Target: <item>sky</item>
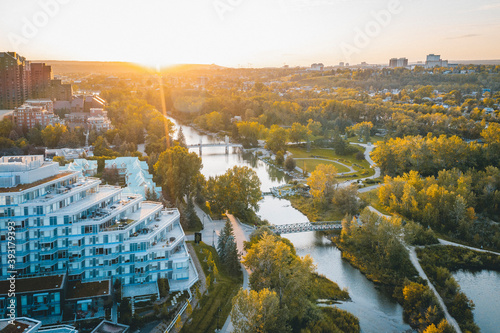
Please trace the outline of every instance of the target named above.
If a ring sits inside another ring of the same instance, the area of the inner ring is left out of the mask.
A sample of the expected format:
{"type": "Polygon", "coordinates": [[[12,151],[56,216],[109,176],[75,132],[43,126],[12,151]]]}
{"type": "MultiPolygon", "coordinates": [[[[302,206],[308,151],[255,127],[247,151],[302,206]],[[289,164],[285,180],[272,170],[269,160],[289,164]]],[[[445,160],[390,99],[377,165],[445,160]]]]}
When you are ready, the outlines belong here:
{"type": "Polygon", "coordinates": [[[393,57],[407,57],[410,63],[424,61],[427,54],[439,54],[446,60],[485,60],[500,59],[500,0],[235,0],[0,0],[0,51],[14,51],[31,60],[127,61],[153,67],[184,63],[213,64],[234,67],[307,66],[318,61],[327,65],[335,65],[342,61],[357,64],[361,62],[385,64],[393,57]]]}

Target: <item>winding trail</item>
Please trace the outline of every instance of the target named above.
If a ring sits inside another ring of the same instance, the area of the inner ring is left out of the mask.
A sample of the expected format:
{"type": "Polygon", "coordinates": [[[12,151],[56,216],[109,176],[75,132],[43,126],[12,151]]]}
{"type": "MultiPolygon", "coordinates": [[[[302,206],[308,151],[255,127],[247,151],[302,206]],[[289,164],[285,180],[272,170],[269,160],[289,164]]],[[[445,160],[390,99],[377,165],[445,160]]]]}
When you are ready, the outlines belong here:
{"type": "Polygon", "coordinates": [[[422,279],[426,280],[430,289],[432,290],[436,297],[440,305],[443,310],[445,317],[449,324],[454,328],[457,333],[461,333],[462,332],[456,320],[450,315],[446,306],[443,300],[437,291],[434,286],[425,273],[420,264],[414,247],[406,245],[405,246],[409,252],[410,259],[413,265],[416,269],[422,279]]]}
{"type": "Polygon", "coordinates": [[[441,245],[445,245],[459,247],[475,251],[493,254],[496,255],[500,255],[500,253],[492,251],[476,248],[465,245],[464,245],[457,243],[456,243],[442,239],[438,239],[438,240],[441,245]]]}

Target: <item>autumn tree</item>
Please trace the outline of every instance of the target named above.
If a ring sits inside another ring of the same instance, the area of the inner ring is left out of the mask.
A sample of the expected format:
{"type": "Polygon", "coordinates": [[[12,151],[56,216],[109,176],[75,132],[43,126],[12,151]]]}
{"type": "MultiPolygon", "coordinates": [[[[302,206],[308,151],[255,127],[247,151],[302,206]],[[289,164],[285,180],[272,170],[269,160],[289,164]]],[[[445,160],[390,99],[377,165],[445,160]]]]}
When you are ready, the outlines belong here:
{"type": "Polygon", "coordinates": [[[370,132],[374,125],[370,122],[361,122],[349,128],[349,130],[353,131],[360,138],[364,138],[365,142],[369,142],[370,138],[370,132]]]}
{"type": "Polygon", "coordinates": [[[284,151],[286,146],[287,132],[284,128],[276,125],[273,125],[269,131],[268,138],[266,142],[266,149],[268,149],[275,153],[277,153],[281,151],[284,151]]]}
{"type": "Polygon", "coordinates": [[[190,196],[195,188],[199,177],[202,166],[201,158],[193,152],[189,153],[187,149],[183,147],[177,146],[168,149],[162,153],[154,166],[157,181],[162,187],[162,193],[169,195],[172,200],[183,200],[184,195],[190,196]]]}
{"type": "Polygon", "coordinates": [[[288,131],[288,136],[291,142],[299,143],[300,142],[307,141],[311,135],[311,131],[305,126],[297,122],[292,124],[292,126],[288,131]]]}
{"type": "Polygon", "coordinates": [[[307,180],[307,184],[311,187],[310,193],[315,199],[330,201],[333,195],[334,189],[337,182],[336,178],[337,174],[337,170],[333,164],[319,164],[307,180]]]}
{"type": "Polygon", "coordinates": [[[259,333],[286,332],[284,323],[279,305],[277,293],[265,288],[258,291],[241,289],[233,299],[233,306],[231,312],[231,321],[233,325],[233,331],[236,333],[259,333]]]}
{"type": "Polygon", "coordinates": [[[258,141],[265,129],[265,127],[257,122],[240,122],[237,124],[238,134],[240,139],[244,146],[248,147],[257,145],[258,141]]]}
{"type": "Polygon", "coordinates": [[[291,317],[302,318],[311,306],[311,302],[308,298],[308,291],[311,286],[311,275],[314,270],[314,266],[311,257],[307,256],[301,258],[296,255],[290,246],[273,235],[266,233],[251,246],[243,260],[244,265],[251,271],[250,282],[251,288],[256,291],[264,289],[268,289],[276,292],[279,300],[280,307],[286,306],[291,317]]]}
{"type": "Polygon", "coordinates": [[[58,146],[62,136],[67,131],[67,127],[58,123],[53,126],[51,125],[46,126],[41,132],[42,139],[46,146],[50,148],[54,148],[58,146]]]}

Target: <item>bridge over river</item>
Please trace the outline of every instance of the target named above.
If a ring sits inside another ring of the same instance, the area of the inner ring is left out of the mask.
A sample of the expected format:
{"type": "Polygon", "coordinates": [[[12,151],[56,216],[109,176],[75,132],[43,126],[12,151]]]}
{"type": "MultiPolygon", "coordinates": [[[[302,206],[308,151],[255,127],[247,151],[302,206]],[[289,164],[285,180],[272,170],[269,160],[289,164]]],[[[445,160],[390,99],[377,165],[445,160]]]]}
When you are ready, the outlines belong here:
{"type": "Polygon", "coordinates": [[[269,228],[275,233],[278,234],[285,234],[305,232],[311,231],[334,230],[341,230],[342,226],[341,221],[324,221],[320,222],[310,222],[289,224],[275,225],[269,228]]]}
{"type": "Polygon", "coordinates": [[[229,149],[230,147],[237,148],[243,148],[242,144],[233,143],[229,142],[229,140],[228,136],[225,136],[225,140],[224,142],[208,143],[204,143],[202,142],[202,138],[200,136],[200,142],[197,144],[186,145],[188,149],[194,148],[198,148],[199,149],[199,153],[201,156],[202,152],[202,148],[205,147],[207,148],[212,147],[225,147],[225,153],[227,154],[229,153],[229,149]]]}

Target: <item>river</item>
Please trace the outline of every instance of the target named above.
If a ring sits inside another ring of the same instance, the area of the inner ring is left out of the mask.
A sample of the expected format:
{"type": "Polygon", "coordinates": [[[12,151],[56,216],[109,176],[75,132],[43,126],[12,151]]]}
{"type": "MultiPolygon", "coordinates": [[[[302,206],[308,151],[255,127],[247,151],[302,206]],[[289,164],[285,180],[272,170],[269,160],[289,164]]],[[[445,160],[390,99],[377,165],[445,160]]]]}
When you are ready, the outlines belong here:
{"type": "MultiPolygon", "coordinates": [[[[362,332],[368,333],[389,332],[400,332],[411,330],[410,326],[403,322],[402,315],[402,307],[388,295],[375,287],[375,285],[356,269],[341,259],[341,253],[328,239],[314,232],[284,235],[291,240],[300,256],[311,255],[317,267],[317,271],[335,282],[342,288],[347,288],[351,297],[352,301],[342,303],[337,306],[350,312],[359,318],[362,332]]],[[[251,154],[233,153],[224,156],[224,147],[216,148],[203,148],[202,156],[203,166],[202,172],[206,177],[223,174],[227,169],[236,165],[241,166],[248,166],[255,170],[261,181],[263,191],[269,191],[270,187],[281,185],[287,181],[287,176],[282,172],[260,161],[251,154]]],[[[293,208],[288,200],[266,196],[259,203],[258,215],[274,224],[279,224],[307,222],[307,217],[297,210],[293,208]]],[[[195,130],[188,126],[182,126],[183,131],[187,144],[198,144],[201,136],[203,143],[220,141],[205,135],[201,135],[195,130]]],[[[178,128],[178,122],[171,118],[178,128]]]]}
{"type": "Polygon", "coordinates": [[[492,333],[499,332],[500,328],[500,297],[500,272],[484,270],[479,272],[473,272],[461,270],[453,273],[454,277],[467,297],[475,303],[474,316],[474,320],[481,330],[482,333],[492,333]]]}

